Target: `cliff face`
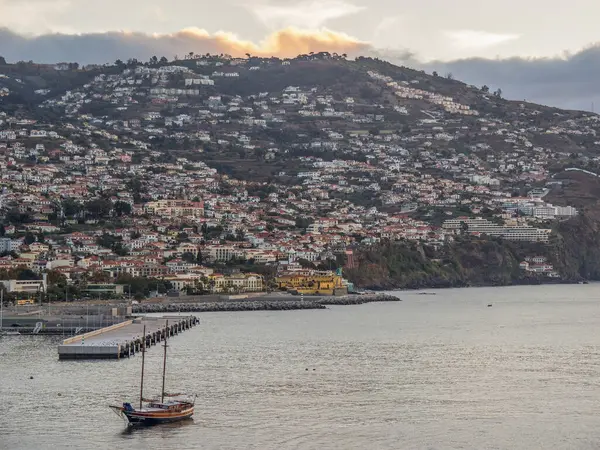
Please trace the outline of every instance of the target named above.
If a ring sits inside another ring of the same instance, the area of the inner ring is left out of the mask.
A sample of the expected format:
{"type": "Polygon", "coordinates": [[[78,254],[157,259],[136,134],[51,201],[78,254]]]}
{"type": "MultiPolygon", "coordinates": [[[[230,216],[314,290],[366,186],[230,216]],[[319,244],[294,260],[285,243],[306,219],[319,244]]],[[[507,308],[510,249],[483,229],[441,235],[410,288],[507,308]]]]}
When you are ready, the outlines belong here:
{"type": "Polygon", "coordinates": [[[413,242],[386,242],[357,250],[358,268],[345,270],[348,278],[360,287],[371,289],[455,287],[466,286],[497,286],[515,284],[534,284],[551,281],[547,277],[527,273],[519,269],[519,263],[529,256],[545,256],[561,277],[558,281],[600,280],[600,223],[587,214],[558,225],[549,244],[512,242],[499,239],[477,239],[465,236],[452,243],[436,248],[413,242]]]}
{"type": "Polygon", "coordinates": [[[548,257],[554,261],[555,267],[564,278],[573,280],[574,279],[600,280],[600,223],[592,214],[587,214],[559,224],[556,231],[556,238],[549,249],[548,257]]]}

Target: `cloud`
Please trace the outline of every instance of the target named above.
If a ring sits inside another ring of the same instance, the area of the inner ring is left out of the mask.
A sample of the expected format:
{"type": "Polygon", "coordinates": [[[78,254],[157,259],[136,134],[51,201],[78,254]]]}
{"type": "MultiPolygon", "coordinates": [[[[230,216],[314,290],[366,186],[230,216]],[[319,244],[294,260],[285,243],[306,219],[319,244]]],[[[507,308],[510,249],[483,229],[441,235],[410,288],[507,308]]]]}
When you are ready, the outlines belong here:
{"type": "Polygon", "coordinates": [[[5,28],[0,28],[0,54],[9,61],[28,60],[45,63],[51,63],[61,61],[76,61],[83,64],[112,62],[117,59],[127,59],[133,57],[143,60],[147,60],[154,55],[171,58],[175,55],[181,56],[192,51],[196,53],[223,53],[239,56],[249,53],[260,56],[292,57],[302,53],[326,51],[356,55],[367,52],[371,46],[348,35],[326,29],[312,30],[305,30],[289,27],[272,33],[259,43],[243,40],[231,33],[221,32],[211,34],[204,30],[195,28],[186,29],[172,34],[149,34],[134,32],[116,32],[81,34],[66,34],[58,33],[35,36],[20,35],[5,28]]]}
{"type": "Polygon", "coordinates": [[[381,38],[381,40],[386,39],[390,31],[394,31],[394,29],[398,26],[402,19],[402,16],[390,16],[382,19],[375,28],[373,32],[373,41],[378,42],[381,38]]]}
{"type": "Polygon", "coordinates": [[[505,97],[567,108],[590,110],[592,101],[600,108],[600,86],[597,75],[600,71],[600,44],[595,44],[573,54],[565,54],[550,58],[515,58],[500,59],[468,58],[448,62],[434,61],[420,66],[427,71],[436,70],[441,73],[452,72],[455,78],[480,86],[485,84],[494,89],[501,88],[505,97]]]}
{"type": "Polygon", "coordinates": [[[70,0],[31,0],[27,1],[17,0],[0,0],[0,20],[2,24],[10,24],[11,28],[17,31],[44,28],[50,29],[50,25],[53,18],[67,10],[70,5],[70,0]]]}
{"type": "Polygon", "coordinates": [[[483,49],[519,39],[521,35],[515,34],[500,34],[474,30],[455,30],[453,31],[445,31],[444,35],[449,38],[454,46],[462,50],[470,50],[483,49]]]}
{"type": "Polygon", "coordinates": [[[324,1],[308,0],[292,5],[287,5],[263,3],[249,7],[256,17],[268,26],[276,28],[294,26],[298,27],[317,28],[322,26],[330,20],[358,13],[367,8],[347,3],[342,0],[328,0],[324,1]]]}

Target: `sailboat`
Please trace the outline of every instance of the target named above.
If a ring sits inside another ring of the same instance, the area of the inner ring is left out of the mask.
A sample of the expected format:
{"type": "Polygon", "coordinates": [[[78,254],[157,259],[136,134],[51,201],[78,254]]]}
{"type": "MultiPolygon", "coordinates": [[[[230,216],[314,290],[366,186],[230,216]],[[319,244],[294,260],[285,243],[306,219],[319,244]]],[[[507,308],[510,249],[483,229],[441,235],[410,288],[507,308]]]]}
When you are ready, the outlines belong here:
{"type": "Polygon", "coordinates": [[[3,306],[4,302],[3,299],[3,295],[4,291],[0,288],[0,336],[15,335],[20,335],[20,332],[16,331],[3,331],[3,306]]]}
{"type": "MultiPolygon", "coordinates": [[[[109,406],[113,411],[127,422],[128,426],[139,425],[154,425],[164,423],[175,422],[191,418],[194,412],[195,396],[193,400],[171,400],[165,401],[165,397],[170,398],[179,397],[183,394],[166,394],[165,389],[166,368],[167,354],[167,341],[168,331],[165,335],[164,345],[163,374],[162,390],[160,402],[156,399],[144,399],[143,394],[144,370],[146,343],[146,328],[144,325],[143,335],[141,381],[140,388],[139,408],[135,408],[129,402],[125,402],[120,406],[109,406]]],[[[166,323],[166,329],[168,329],[168,320],[166,323]]]]}

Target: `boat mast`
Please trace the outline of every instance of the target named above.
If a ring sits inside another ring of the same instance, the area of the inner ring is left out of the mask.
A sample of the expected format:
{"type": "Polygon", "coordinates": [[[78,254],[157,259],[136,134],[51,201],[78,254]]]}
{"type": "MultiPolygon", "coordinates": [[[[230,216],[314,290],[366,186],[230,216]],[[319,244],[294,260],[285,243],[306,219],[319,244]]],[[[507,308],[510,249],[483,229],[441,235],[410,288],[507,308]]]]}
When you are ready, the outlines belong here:
{"type": "Polygon", "coordinates": [[[142,409],[143,405],[143,392],[144,370],[145,360],[146,338],[146,325],[144,325],[143,330],[143,334],[142,355],[142,367],[141,374],[140,395],[140,409],[142,409]]]}
{"type": "Polygon", "coordinates": [[[162,391],[161,399],[161,403],[164,403],[165,391],[165,381],[166,369],[167,347],[167,339],[169,334],[168,321],[167,319],[165,327],[166,332],[164,342],[164,349],[163,370],[162,391]]]}
{"type": "Polygon", "coordinates": [[[2,332],[3,324],[3,288],[4,287],[0,288],[0,333],[2,332]]]}

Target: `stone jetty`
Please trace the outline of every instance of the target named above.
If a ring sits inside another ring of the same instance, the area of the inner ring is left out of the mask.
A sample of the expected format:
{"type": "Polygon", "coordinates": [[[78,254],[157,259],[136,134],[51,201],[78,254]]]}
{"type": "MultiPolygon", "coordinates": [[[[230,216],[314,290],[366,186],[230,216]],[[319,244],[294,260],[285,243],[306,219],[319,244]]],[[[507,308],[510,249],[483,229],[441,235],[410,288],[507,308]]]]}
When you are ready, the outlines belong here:
{"type": "Polygon", "coordinates": [[[376,302],[396,302],[401,301],[398,297],[387,294],[365,294],[363,295],[329,296],[318,297],[314,296],[303,298],[296,296],[292,296],[276,298],[261,297],[244,300],[232,300],[209,302],[167,303],[150,303],[133,305],[133,314],[154,313],[191,312],[222,312],[245,311],[276,310],[325,309],[329,306],[346,305],[357,305],[376,302]]]}

